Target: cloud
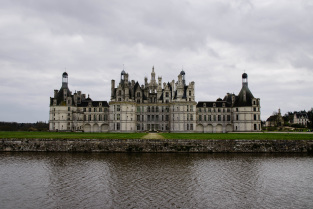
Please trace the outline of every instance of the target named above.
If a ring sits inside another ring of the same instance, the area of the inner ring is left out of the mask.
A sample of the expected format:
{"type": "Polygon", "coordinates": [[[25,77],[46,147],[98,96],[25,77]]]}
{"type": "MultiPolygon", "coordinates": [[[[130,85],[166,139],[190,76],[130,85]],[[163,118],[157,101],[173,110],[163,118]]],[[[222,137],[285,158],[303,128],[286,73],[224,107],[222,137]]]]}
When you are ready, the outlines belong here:
{"type": "Polygon", "coordinates": [[[263,121],[279,107],[286,112],[311,108],[312,100],[309,95],[313,85],[310,81],[313,71],[313,25],[312,2],[307,0],[274,1],[254,0],[213,0],[207,1],[199,0],[143,1],[102,1],[98,0],[86,1],[50,1],[28,0],[13,1],[3,0],[0,10],[0,94],[6,101],[1,111],[0,120],[6,121],[33,122],[40,120],[48,120],[49,97],[53,95],[53,90],[61,87],[61,74],[66,70],[69,74],[69,84],[71,91],[80,90],[97,100],[110,100],[110,79],[118,80],[123,66],[130,75],[130,79],[138,80],[142,85],[145,76],[150,77],[151,69],[154,64],[157,76],[162,76],[163,81],[177,80],[177,76],[182,68],[186,71],[187,82],[196,81],[196,101],[215,100],[219,97],[223,98],[227,92],[239,94],[241,86],[241,75],[245,70],[249,76],[249,86],[254,96],[261,98],[263,121]]]}

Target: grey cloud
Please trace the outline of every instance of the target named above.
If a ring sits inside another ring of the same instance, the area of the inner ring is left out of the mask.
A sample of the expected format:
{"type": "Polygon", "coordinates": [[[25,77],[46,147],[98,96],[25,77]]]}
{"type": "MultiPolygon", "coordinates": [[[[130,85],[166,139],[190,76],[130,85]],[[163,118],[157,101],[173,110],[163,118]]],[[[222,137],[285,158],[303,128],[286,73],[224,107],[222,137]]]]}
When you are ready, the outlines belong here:
{"type": "Polygon", "coordinates": [[[249,86],[254,95],[261,98],[262,106],[262,119],[266,119],[278,106],[287,111],[309,109],[313,101],[308,96],[313,86],[309,81],[313,67],[313,40],[312,36],[313,26],[312,2],[303,0],[279,1],[238,0],[186,1],[102,1],[98,0],[86,1],[50,1],[28,0],[13,1],[3,0],[0,10],[0,95],[6,97],[8,105],[2,108],[7,112],[0,115],[0,120],[33,122],[37,120],[47,120],[49,97],[53,95],[53,89],[59,89],[61,85],[61,74],[66,68],[69,74],[70,89],[83,91],[94,99],[110,100],[110,79],[119,80],[119,74],[123,67],[130,75],[130,79],[138,80],[143,85],[144,76],[150,77],[151,67],[155,66],[157,76],[161,76],[165,82],[175,79],[182,68],[186,71],[187,82],[192,80],[196,82],[196,100],[213,100],[223,96],[228,92],[237,94],[241,87],[241,75],[245,69],[249,76],[249,86]],[[21,116],[14,113],[16,109],[20,110],[21,116]],[[39,117],[36,111],[43,114],[39,117]]]}

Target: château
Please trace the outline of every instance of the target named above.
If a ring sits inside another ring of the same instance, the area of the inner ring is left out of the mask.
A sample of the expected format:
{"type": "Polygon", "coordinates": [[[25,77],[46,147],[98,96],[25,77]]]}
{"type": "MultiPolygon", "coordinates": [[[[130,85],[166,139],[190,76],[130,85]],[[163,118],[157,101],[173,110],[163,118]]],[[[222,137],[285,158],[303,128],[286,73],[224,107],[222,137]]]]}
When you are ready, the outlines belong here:
{"type": "Polygon", "coordinates": [[[54,90],[54,97],[50,98],[49,131],[73,131],[96,132],[146,132],[150,131],[169,132],[196,133],[215,133],[238,132],[254,132],[261,131],[260,106],[260,99],[254,97],[248,87],[248,74],[242,73],[242,88],[238,95],[227,93],[223,99],[220,98],[215,101],[195,101],[195,81],[187,83],[185,79],[186,74],[183,70],[179,73],[177,81],[165,82],[162,83],[162,77],[156,78],[155,72],[153,66],[150,81],[145,76],[143,85],[134,80],[129,80],[129,74],[123,70],[120,75],[120,79],[117,85],[115,85],[115,80],[111,80],[111,97],[109,102],[105,101],[96,101],[87,96],[80,91],[73,93],[69,90],[68,81],[68,75],[65,71],[62,75],[62,85],[60,90],[54,90]]]}

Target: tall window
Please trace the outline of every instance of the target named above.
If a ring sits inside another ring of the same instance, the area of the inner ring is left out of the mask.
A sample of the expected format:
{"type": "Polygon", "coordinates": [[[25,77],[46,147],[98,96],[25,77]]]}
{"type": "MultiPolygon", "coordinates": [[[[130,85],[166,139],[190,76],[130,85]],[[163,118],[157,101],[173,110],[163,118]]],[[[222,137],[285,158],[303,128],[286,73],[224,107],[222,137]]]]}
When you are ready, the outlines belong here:
{"type": "Polygon", "coordinates": [[[120,105],[117,105],[117,111],[120,111],[120,105]]]}

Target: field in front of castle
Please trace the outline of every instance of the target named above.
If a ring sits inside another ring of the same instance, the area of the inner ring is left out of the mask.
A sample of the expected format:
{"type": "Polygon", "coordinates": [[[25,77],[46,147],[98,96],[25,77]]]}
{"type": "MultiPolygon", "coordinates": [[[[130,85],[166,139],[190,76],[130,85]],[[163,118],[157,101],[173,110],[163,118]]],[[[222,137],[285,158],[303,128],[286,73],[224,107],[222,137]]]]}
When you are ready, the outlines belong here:
{"type": "MultiPolygon", "coordinates": [[[[241,140],[299,140],[312,140],[313,136],[312,132],[296,133],[290,132],[292,133],[156,133],[153,138],[154,139],[209,139],[241,140]]],[[[66,132],[28,132],[0,131],[0,138],[15,138],[38,139],[149,139],[149,133],[88,133],[66,132]]]]}

